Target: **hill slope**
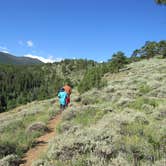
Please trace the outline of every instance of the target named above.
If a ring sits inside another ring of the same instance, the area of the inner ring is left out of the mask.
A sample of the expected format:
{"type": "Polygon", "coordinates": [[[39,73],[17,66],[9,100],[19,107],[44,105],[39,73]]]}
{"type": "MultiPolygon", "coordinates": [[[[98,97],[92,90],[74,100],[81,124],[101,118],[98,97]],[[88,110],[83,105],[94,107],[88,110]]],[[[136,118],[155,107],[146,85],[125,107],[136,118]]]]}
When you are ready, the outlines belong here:
{"type": "MultiPolygon", "coordinates": [[[[137,62],[128,65],[128,70],[124,70],[116,74],[106,73],[102,80],[107,80],[108,84],[107,86],[99,90],[94,89],[86,92],[78,97],[78,94],[74,89],[71,98],[71,107],[62,113],[62,121],[57,128],[58,134],[50,143],[48,150],[43,159],[34,162],[33,166],[46,165],[57,165],[61,166],[65,165],[70,166],[109,166],[148,165],[162,166],[166,163],[165,159],[166,151],[166,93],[166,59],[150,59],[137,62]]],[[[19,136],[27,140],[31,137],[24,131],[29,124],[30,123],[41,120],[46,120],[52,111],[49,110],[58,110],[58,99],[55,105],[55,99],[40,102],[35,102],[18,108],[14,111],[1,114],[0,119],[1,124],[0,133],[1,131],[0,145],[3,149],[0,153],[1,161],[6,162],[13,160],[11,154],[18,152],[13,150],[15,146],[23,149],[27,146],[25,142],[19,140],[19,136]],[[15,131],[15,139],[13,139],[13,131],[15,131]],[[45,114],[46,117],[41,117],[41,114],[45,114]],[[12,151],[7,151],[9,146],[12,151]],[[8,153],[3,153],[5,148],[8,153]],[[19,129],[22,125],[25,129],[19,129]],[[4,157],[4,155],[9,155],[11,156],[4,157]],[[20,143],[17,145],[17,140],[20,143]]]]}
{"type": "Polygon", "coordinates": [[[6,64],[21,65],[30,65],[37,64],[41,64],[44,62],[39,61],[41,60],[25,57],[17,57],[7,53],[0,52],[0,63],[2,64],[6,64]]]}
{"type": "Polygon", "coordinates": [[[64,112],[62,116],[62,122],[58,128],[59,136],[55,137],[50,144],[48,151],[44,159],[35,162],[34,165],[37,166],[44,162],[47,165],[69,165],[75,166],[79,165],[98,166],[118,165],[122,166],[135,165],[165,165],[166,145],[166,85],[166,60],[156,59],[150,59],[127,65],[131,69],[115,74],[106,74],[104,78],[108,81],[108,86],[100,90],[93,89],[80,96],[81,100],[77,105],[73,103],[73,107],[64,112]]]}

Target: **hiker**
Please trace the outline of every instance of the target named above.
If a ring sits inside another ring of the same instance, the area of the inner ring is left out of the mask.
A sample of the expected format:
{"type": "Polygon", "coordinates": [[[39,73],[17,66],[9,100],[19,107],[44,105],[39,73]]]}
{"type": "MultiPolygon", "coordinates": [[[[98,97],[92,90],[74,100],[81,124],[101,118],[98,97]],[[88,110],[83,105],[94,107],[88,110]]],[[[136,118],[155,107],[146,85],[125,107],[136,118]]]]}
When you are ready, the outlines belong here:
{"type": "Polygon", "coordinates": [[[70,102],[70,97],[72,90],[72,89],[69,84],[67,84],[63,87],[67,94],[68,95],[66,99],[66,105],[67,107],[70,102]]]}
{"type": "Polygon", "coordinates": [[[60,112],[64,111],[64,110],[66,106],[66,100],[68,96],[64,88],[61,88],[58,93],[59,100],[60,104],[60,112]]]}

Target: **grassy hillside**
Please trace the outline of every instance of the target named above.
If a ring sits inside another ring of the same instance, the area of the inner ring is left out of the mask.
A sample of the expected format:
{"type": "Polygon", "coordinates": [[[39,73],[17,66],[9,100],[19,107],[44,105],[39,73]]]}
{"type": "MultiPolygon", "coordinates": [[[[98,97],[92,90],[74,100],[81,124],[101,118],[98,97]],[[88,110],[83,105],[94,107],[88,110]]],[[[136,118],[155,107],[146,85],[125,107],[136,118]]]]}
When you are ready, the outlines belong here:
{"type": "MultiPolygon", "coordinates": [[[[47,153],[39,160],[34,162],[34,166],[44,165],[45,166],[94,166],[110,166],[146,165],[162,166],[166,163],[165,159],[166,153],[166,76],[166,59],[155,59],[144,60],[127,65],[126,68],[115,74],[107,73],[103,76],[102,80],[107,82],[107,86],[100,89],[93,89],[80,95],[74,88],[71,98],[71,102],[72,106],[62,113],[62,122],[57,126],[58,135],[51,141],[47,153]]],[[[58,112],[58,100],[54,99],[37,101],[17,108],[11,111],[0,114],[0,163],[6,164],[15,161],[19,161],[19,159],[26,150],[33,146],[35,142],[35,138],[42,134],[44,130],[34,132],[31,134],[27,132],[28,128],[34,123],[39,122],[46,124],[50,118],[58,112]]]]}
{"type": "Polygon", "coordinates": [[[166,76],[166,59],[150,59],[137,62],[128,65],[128,69],[115,74],[105,74],[104,79],[108,81],[108,86],[103,88],[100,90],[94,89],[85,93],[80,96],[81,101],[76,97],[72,100],[80,102],[73,102],[73,106],[64,112],[62,122],[58,127],[59,135],[54,138],[50,144],[48,151],[43,159],[34,162],[34,166],[38,166],[41,164],[47,166],[52,165],[65,166],[83,166],[87,165],[91,166],[95,165],[100,166],[104,166],[113,165],[117,166],[140,165],[149,165],[162,166],[166,164],[165,155],[166,157],[166,76]]]}
{"type": "Polygon", "coordinates": [[[41,62],[41,61],[37,59],[33,59],[28,57],[17,57],[7,53],[0,52],[0,64],[6,64],[21,65],[32,65],[37,64],[41,64],[44,62],[41,62]]]}
{"type": "Polygon", "coordinates": [[[18,107],[13,110],[9,112],[1,113],[0,116],[0,166],[9,165],[18,166],[20,162],[20,159],[24,153],[25,152],[36,144],[35,138],[39,137],[39,136],[44,134],[47,130],[46,126],[49,120],[58,113],[58,102],[55,102],[55,99],[51,99],[49,100],[37,101],[18,107]],[[35,128],[37,129],[30,129],[36,124],[40,124],[41,125],[35,128]]]}

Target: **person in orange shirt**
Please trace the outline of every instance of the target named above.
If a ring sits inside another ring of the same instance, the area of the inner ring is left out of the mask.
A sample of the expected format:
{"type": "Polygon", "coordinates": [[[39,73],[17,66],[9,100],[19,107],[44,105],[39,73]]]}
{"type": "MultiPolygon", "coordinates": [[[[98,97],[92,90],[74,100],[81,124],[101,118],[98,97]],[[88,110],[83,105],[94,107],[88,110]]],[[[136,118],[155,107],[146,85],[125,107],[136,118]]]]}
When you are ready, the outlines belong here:
{"type": "Polygon", "coordinates": [[[66,105],[67,107],[70,102],[70,96],[72,92],[72,89],[70,85],[68,84],[67,84],[63,87],[66,92],[68,96],[66,99],[66,105]]]}

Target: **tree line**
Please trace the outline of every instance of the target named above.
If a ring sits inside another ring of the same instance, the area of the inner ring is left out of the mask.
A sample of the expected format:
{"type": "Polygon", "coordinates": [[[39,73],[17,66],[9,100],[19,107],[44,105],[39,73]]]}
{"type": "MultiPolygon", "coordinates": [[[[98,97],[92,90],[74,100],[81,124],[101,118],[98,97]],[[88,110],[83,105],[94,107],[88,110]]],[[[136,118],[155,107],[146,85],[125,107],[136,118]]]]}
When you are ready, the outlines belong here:
{"type": "MultiPolygon", "coordinates": [[[[50,64],[35,65],[27,66],[29,65],[24,66],[10,65],[0,65],[0,112],[3,112],[10,109],[22,104],[36,100],[40,100],[50,98],[56,96],[56,94],[59,88],[66,83],[73,85],[71,86],[75,86],[75,82],[73,82],[71,78],[71,74],[75,73],[77,71],[81,70],[85,70],[90,67],[95,65],[95,62],[93,61],[84,60],[80,59],[76,60],[71,60],[67,59],[58,63],[50,64]]],[[[77,75],[76,74],[75,79],[77,79],[77,75]]]]}

